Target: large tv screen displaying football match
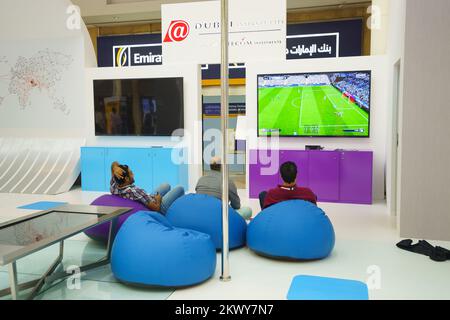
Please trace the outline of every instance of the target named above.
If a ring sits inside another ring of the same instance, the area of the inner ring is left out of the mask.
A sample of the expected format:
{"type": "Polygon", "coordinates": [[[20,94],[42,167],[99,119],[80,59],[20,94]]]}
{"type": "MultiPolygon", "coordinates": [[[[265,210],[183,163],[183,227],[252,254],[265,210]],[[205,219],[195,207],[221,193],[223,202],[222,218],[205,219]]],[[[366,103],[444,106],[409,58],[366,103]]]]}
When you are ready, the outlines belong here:
{"type": "Polygon", "coordinates": [[[307,137],[370,137],[370,108],[371,86],[371,71],[353,71],[351,72],[303,73],[291,74],[274,74],[258,75],[258,136],[307,137]]]}

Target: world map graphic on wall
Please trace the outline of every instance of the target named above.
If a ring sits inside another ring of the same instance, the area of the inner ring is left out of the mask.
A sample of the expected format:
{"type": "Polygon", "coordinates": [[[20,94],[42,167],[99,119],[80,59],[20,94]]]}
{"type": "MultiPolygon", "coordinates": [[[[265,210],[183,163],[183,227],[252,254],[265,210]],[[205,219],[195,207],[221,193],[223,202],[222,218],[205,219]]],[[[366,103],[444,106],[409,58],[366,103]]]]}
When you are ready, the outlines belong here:
{"type": "Polygon", "coordinates": [[[25,109],[32,105],[31,93],[35,90],[41,93],[45,93],[52,102],[54,108],[66,115],[70,114],[70,109],[67,105],[63,97],[59,97],[56,92],[56,86],[61,80],[64,73],[74,61],[72,56],[46,49],[37,52],[29,58],[22,57],[18,57],[15,62],[8,61],[7,57],[0,56],[0,108],[5,101],[5,98],[12,95],[17,97],[20,108],[25,109]],[[5,82],[7,94],[2,96],[5,82]]]}

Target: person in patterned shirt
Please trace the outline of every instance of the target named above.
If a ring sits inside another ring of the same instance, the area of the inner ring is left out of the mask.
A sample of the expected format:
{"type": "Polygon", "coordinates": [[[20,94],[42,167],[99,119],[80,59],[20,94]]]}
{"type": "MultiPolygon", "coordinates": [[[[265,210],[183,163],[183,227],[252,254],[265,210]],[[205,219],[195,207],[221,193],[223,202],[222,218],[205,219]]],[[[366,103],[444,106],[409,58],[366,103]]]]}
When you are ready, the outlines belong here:
{"type": "Polygon", "coordinates": [[[148,194],[145,190],[135,186],[134,173],[127,165],[122,165],[117,162],[113,162],[111,166],[111,175],[110,190],[111,194],[127,199],[140,202],[152,211],[159,212],[165,215],[170,206],[174,201],[185,194],[184,188],[179,185],[171,190],[171,186],[168,184],[161,184],[152,194],[148,194]]]}

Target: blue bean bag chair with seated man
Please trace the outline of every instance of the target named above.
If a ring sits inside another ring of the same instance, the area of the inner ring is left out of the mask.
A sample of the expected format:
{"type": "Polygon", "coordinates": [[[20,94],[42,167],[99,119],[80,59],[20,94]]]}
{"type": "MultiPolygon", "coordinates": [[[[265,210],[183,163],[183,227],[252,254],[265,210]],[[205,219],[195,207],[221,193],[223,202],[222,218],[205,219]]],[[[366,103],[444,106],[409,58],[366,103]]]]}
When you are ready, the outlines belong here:
{"type": "Polygon", "coordinates": [[[335,244],[335,235],[333,225],[323,210],[309,202],[298,200],[291,200],[276,204],[267,208],[257,215],[249,225],[247,235],[247,244],[250,249],[261,255],[277,259],[294,260],[316,260],[328,257],[331,253],[335,244]]]}
{"type": "Polygon", "coordinates": [[[126,220],[116,237],[113,246],[111,256],[111,266],[113,274],[118,280],[127,284],[142,286],[175,288],[192,286],[206,281],[214,274],[216,267],[216,252],[215,247],[209,235],[195,231],[173,227],[162,214],[151,212],[137,212],[126,220]]]}
{"type": "MultiPolygon", "coordinates": [[[[195,230],[210,235],[217,250],[222,250],[222,201],[212,196],[201,194],[188,194],[178,199],[172,204],[167,213],[166,218],[175,226],[195,230]]],[[[235,210],[229,207],[229,246],[231,250],[245,246],[246,242],[247,223],[235,210]]]]}

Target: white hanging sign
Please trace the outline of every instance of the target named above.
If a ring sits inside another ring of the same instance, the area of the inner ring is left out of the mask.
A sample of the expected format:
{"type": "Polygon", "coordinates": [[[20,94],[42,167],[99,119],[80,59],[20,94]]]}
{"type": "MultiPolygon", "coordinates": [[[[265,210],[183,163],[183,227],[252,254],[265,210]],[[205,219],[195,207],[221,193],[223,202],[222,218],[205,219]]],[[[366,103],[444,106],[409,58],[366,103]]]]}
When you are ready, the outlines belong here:
{"type": "MultiPolygon", "coordinates": [[[[201,64],[210,63],[220,63],[221,57],[221,27],[220,23],[221,13],[220,1],[198,2],[162,5],[162,34],[164,63],[170,63],[193,62],[201,64]]],[[[286,60],[286,0],[229,0],[229,61],[236,62],[280,60],[286,60]]]]}

